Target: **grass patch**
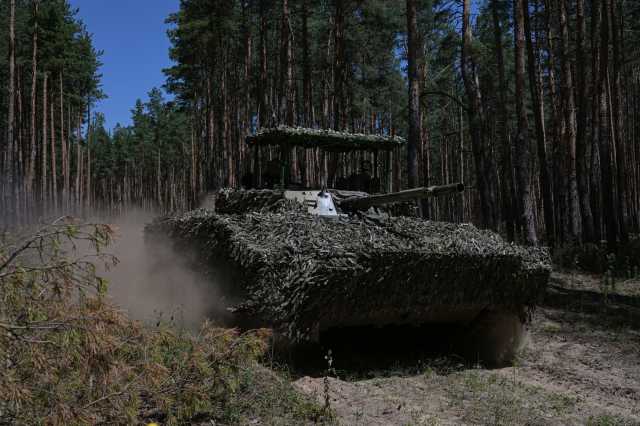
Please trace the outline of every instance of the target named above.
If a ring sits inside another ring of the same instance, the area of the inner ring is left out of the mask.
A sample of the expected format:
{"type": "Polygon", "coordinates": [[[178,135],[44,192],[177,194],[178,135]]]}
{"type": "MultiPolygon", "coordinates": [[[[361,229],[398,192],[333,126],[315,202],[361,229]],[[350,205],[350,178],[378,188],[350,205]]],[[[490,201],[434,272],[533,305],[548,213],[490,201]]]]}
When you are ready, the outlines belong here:
{"type": "Polygon", "coordinates": [[[522,383],[512,377],[480,370],[469,370],[445,376],[437,377],[438,385],[445,389],[448,397],[449,406],[459,410],[465,422],[471,424],[511,425],[516,424],[543,424],[548,422],[550,415],[557,416],[563,418],[571,414],[577,402],[575,398],[550,392],[539,387],[522,383]]]}

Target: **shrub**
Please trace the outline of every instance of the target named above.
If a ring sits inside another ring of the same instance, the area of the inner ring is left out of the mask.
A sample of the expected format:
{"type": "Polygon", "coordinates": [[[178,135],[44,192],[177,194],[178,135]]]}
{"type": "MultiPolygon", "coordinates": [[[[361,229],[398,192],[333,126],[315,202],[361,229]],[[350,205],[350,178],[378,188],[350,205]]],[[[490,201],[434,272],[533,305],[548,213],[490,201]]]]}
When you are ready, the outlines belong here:
{"type": "Polygon", "coordinates": [[[321,413],[317,407],[295,394],[288,383],[260,366],[258,360],[266,350],[270,332],[263,330],[241,333],[236,330],[220,329],[206,323],[197,335],[177,331],[164,323],[151,328],[131,320],[110,303],[106,295],[107,283],[96,274],[96,263],[114,266],[118,261],[103,252],[114,234],[108,225],[81,225],[65,218],[32,234],[20,237],[6,236],[0,246],[0,361],[4,372],[0,377],[0,424],[133,424],[158,420],[165,424],[181,424],[211,419],[240,424],[252,418],[272,416],[271,423],[303,423],[321,413]],[[247,399],[263,400],[261,405],[248,403],[247,399]],[[254,383],[260,383],[260,396],[255,394],[254,383]]]}

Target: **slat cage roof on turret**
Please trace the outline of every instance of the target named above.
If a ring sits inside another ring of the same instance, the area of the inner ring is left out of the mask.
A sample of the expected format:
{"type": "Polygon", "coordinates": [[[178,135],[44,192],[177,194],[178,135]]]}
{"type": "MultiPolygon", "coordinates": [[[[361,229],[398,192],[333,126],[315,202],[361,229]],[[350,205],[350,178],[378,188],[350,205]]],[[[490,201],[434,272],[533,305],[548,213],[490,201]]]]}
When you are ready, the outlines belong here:
{"type": "Polygon", "coordinates": [[[320,148],[326,151],[345,152],[358,150],[375,151],[383,150],[390,151],[406,143],[404,138],[397,136],[388,136],[368,134],[359,134],[320,129],[279,126],[279,127],[260,129],[255,135],[251,135],[246,138],[247,144],[251,146],[299,146],[307,148],[320,148]]]}

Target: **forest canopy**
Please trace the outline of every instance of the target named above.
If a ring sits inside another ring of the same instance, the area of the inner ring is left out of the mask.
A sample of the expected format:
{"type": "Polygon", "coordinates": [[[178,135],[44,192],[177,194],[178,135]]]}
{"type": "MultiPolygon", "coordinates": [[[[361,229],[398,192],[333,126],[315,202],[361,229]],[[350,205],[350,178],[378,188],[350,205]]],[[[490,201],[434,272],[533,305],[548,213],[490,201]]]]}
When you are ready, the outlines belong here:
{"type": "MultiPolygon", "coordinates": [[[[103,117],[91,110],[103,94],[100,88],[100,52],[94,48],[90,34],[66,0],[14,0],[0,3],[0,14],[7,36],[0,39],[0,104],[2,208],[8,221],[33,219],[50,212],[98,208],[117,213],[133,205],[165,211],[192,209],[204,193],[220,187],[239,187],[257,159],[244,139],[260,129],[287,126],[406,138],[408,143],[386,155],[334,153],[323,165],[316,149],[293,151],[292,174],[307,186],[318,185],[322,173],[333,175],[354,173],[363,161],[371,161],[375,172],[392,162],[393,173],[383,175],[383,188],[393,191],[416,186],[464,181],[469,189],[459,198],[434,201],[423,207],[423,214],[430,219],[472,222],[523,243],[557,246],[605,241],[611,251],[640,231],[640,72],[638,44],[640,3],[617,0],[405,0],[183,0],[167,20],[173,66],[166,70],[165,90],[156,89],[132,108],[132,124],[106,130],[103,117]]],[[[259,154],[270,159],[278,154],[269,148],[259,154]]]]}

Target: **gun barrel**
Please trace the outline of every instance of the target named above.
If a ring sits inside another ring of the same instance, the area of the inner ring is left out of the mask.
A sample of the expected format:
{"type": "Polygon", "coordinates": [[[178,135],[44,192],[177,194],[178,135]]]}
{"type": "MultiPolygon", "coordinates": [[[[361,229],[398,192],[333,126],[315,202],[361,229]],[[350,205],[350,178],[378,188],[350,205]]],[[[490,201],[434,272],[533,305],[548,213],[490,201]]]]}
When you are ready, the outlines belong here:
{"type": "Polygon", "coordinates": [[[463,183],[455,183],[453,184],[416,188],[392,193],[368,196],[366,197],[351,197],[340,202],[340,207],[346,210],[366,210],[373,206],[378,206],[392,203],[437,196],[460,192],[464,191],[465,187],[463,183]]]}

